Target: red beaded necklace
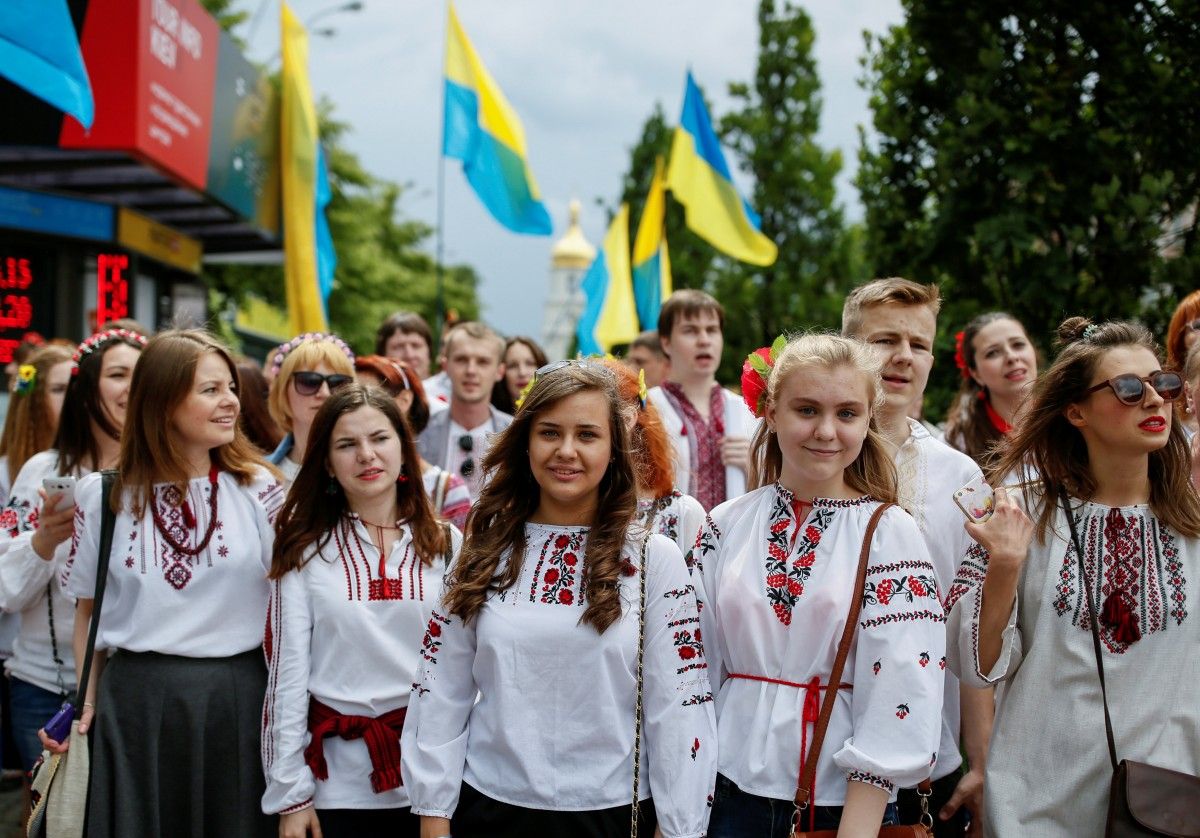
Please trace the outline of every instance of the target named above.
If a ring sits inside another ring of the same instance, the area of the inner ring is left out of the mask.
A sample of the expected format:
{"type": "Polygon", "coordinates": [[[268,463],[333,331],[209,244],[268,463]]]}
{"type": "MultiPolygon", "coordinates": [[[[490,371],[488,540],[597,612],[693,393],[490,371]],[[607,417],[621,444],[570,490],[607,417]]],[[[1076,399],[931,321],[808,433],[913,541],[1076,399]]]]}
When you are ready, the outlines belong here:
{"type": "MultiPolygon", "coordinates": [[[[157,530],[170,547],[178,553],[195,557],[206,549],[214,533],[217,519],[218,468],[213,464],[209,473],[210,492],[209,499],[209,521],[203,539],[194,547],[189,547],[177,541],[171,534],[168,527],[161,517],[156,502],[151,503],[152,516],[157,530]]],[[[194,528],[197,522],[186,497],[181,507],[185,525],[190,528],[194,528]]]]}

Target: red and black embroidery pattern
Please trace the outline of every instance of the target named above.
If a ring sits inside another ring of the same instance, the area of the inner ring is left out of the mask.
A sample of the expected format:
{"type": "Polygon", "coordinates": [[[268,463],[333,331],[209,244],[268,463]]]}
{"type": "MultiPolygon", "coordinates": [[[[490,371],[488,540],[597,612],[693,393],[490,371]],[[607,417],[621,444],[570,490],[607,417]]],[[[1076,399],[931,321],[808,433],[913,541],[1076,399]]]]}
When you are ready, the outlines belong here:
{"type": "Polygon", "coordinates": [[[701,528],[694,546],[685,556],[685,561],[690,571],[697,573],[703,573],[703,563],[709,554],[716,550],[721,536],[719,529],[711,517],[706,516],[705,524],[701,528]]]}
{"type": "Polygon", "coordinates": [[[982,585],[986,575],[988,558],[986,550],[976,543],[972,543],[960,565],[945,599],[944,606],[945,613],[949,613],[957,601],[972,589],[982,585]]]}
{"type": "MultiPolygon", "coordinates": [[[[1186,583],[1174,535],[1157,521],[1135,512],[1127,513],[1116,507],[1099,514],[1076,516],[1076,529],[1082,533],[1086,579],[1099,612],[1100,634],[1106,648],[1113,653],[1122,654],[1143,635],[1165,630],[1172,621],[1179,626],[1186,618],[1186,583]]],[[[1052,606],[1058,616],[1065,617],[1082,630],[1091,631],[1083,583],[1079,578],[1079,561],[1073,544],[1068,544],[1058,575],[1052,606]]]]}
{"type": "Polygon", "coordinates": [[[10,537],[14,538],[22,533],[37,530],[38,524],[39,510],[33,506],[29,500],[12,497],[0,512],[0,530],[6,531],[10,537]]]}
{"type": "Polygon", "coordinates": [[[436,611],[433,611],[422,642],[421,654],[423,659],[433,664],[437,663],[436,656],[440,650],[442,643],[443,626],[448,626],[450,622],[449,618],[436,611]]]}
{"type": "Polygon", "coordinates": [[[583,592],[574,590],[581,571],[580,564],[586,537],[586,529],[574,532],[552,534],[542,546],[530,591],[530,601],[552,604],[571,605],[584,603],[583,592]]]}
{"type": "Polygon", "coordinates": [[[673,639],[675,649],[683,665],[677,670],[677,674],[682,674],[690,670],[706,669],[708,664],[703,661],[704,654],[700,629],[696,627],[695,631],[683,630],[674,632],[673,639]]]}
{"type": "Polygon", "coordinates": [[[851,771],[847,776],[847,780],[868,784],[885,790],[891,793],[894,789],[894,784],[886,779],[872,773],[861,771],[851,771]]]}
{"type": "Polygon", "coordinates": [[[799,527],[802,522],[793,519],[792,493],[777,485],[769,520],[766,567],[767,599],[779,621],[790,626],[793,610],[804,590],[804,586],[812,572],[816,549],[834,514],[831,510],[814,507],[812,521],[802,533],[792,534],[793,526],[799,527]],[[796,558],[789,563],[794,538],[796,558]]]}
{"type": "Polygon", "coordinates": [[[865,583],[864,596],[864,604],[886,606],[894,599],[902,599],[906,602],[911,603],[920,598],[938,599],[936,581],[930,573],[895,577],[887,577],[877,581],[869,580],[865,583]]]}

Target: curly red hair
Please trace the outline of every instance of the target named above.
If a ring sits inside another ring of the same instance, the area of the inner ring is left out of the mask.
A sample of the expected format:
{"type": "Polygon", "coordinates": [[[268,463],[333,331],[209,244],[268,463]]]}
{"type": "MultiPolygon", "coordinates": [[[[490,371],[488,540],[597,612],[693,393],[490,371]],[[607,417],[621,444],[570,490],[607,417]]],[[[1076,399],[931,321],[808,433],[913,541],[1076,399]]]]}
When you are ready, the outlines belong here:
{"type": "Polygon", "coordinates": [[[1179,303],[1170,321],[1166,339],[1167,368],[1181,372],[1188,353],[1185,344],[1185,337],[1191,323],[1200,316],[1200,289],[1190,293],[1179,303]]]}
{"type": "Polygon", "coordinates": [[[616,374],[619,395],[624,402],[637,410],[637,420],[632,433],[633,452],[639,487],[650,492],[654,498],[666,497],[674,490],[674,472],[671,446],[657,409],[649,402],[641,406],[639,377],[627,365],[614,359],[606,358],[601,362],[616,374]]]}

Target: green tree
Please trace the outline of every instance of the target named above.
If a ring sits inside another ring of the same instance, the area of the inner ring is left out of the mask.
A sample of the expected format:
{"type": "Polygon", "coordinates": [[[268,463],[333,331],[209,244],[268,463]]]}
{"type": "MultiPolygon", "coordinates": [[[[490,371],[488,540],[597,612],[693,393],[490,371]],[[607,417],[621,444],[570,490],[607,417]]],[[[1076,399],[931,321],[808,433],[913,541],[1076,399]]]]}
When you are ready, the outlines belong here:
{"type": "MultiPolygon", "coordinates": [[[[858,182],[866,212],[866,248],[876,271],[941,283],[945,299],[941,358],[950,359],[954,332],[975,313],[1000,307],[1016,315],[1042,345],[1065,314],[1084,314],[1094,318],[1139,317],[1160,332],[1177,298],[1197,285],[1198,269],[1194,213],[1200,182],[1200,127],[1194,117],[1200,89],[1200,17],[1195,0],[1144,3],[1131,0],[1014,0],[999,4],[970,0],[904,0],[906,22],[868,40],[864,82],[870,93],[876,142],[862,142],[858,182]]],[[[930,412],[940,417],[955,386],[953,364],[936,365],[930,412]]]]}
{"type": "Polygon", "coordinates": [[[851,239],[846,234],[843,210],[837,202],[835,180],[843,165],[840,151],[825,151],[816,140],[822,108],[819,77],[813,51],[815,35],[808,13],[792,3],[762,0],[757,14],[760,29],[757,67],[753,82],[731,84],[728,90],[741,107],[721,119],[722,136],[740,155],[741,169],[754,177],[751,203],[761,215],[761,230],[779,246],[777,263],[763,270],[738,263],[721,272],[714,286],[717,297],[747,301],[746,317],[737,318],[727,338],[743,356],[753,348],[769,344],[778,334],[807,327],[839,327],[842,300],[852,281],[851,239]]]}

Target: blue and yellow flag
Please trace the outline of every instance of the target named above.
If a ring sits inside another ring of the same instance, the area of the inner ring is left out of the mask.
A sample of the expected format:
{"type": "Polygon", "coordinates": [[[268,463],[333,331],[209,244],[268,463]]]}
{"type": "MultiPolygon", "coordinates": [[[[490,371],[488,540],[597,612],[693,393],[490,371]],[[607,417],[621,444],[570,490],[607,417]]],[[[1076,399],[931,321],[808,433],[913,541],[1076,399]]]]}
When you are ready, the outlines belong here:
{"type": "Polygon", "coordinates": [[[333,288],[336,269],[338,260],[326,213],[328,206],[332,199],[332,192],[329,178],[327,161],[323,146],[317,143],[317,175],[315,187],[315,228],[316,266],[319,292],[326,320],[329,319],[328,300],[333,288]]]}
{"type": "Polygon", "coordinates": [[[661,302],[672,294],[672,281],[665,229],[665,183],[663,161],[660,156],[655,162],[655,170],[639,223],[633,249],[632,270],[633,287],[638,317],[643,329],[656,329],[661,302]]]}
{"type": "Polygon", "coordinates": [[[466,177],[478,196],[497,221],[514,232],[548,236],[552,231],[550,216],[541,201],[538,188],[528,164],[523,128],[517,115],[483,64],[463,29],[451,4],[449,8],[445,76],[443,154],[461,160],[466,177]]]}
{"type": "Polygon", "coordinates": [[[281,158],[285,258],[284,267],[286,299],[293,334],[328,330],[325,309],[319,285],[317,255],[317,227],[318,125],[307,72],[308,42],[304,27],[285,3],[281,5],[282,45],[281,94],[281,158]]]}
{"type": "Polygon", "coordinates": [[[760,219],[736,189],[700,90],[689,71],[687,75],[684,103],[680,123],[674,134],[666,183],[676,199],[685,206],[687,226],[715,248],[741,261],[762,266],[772,265],[777,257],[777,246],[760,231],[760,219]]]}
{"type": "Polygon", "coordinates": [[[629,206],[623,203],[606,233],[601,250],[583,278],[581,285],[586,297],[586,303],[577,325],[577,350],[581,355],[602,354],[608,352],[612,346],[631,342],[638,334],[637,314],[634,303],[629,257],[629,206]]]}
{"type": "Polygon", "coordinates": [[[0,5],[0,74],[22,88],[75,118],[86,129],[91,129],[94,117],[94,99],[67,0],[5,0],[0,5]]]}

